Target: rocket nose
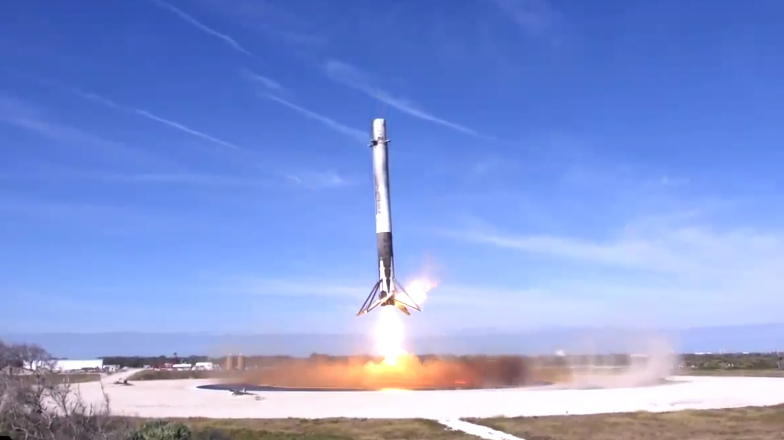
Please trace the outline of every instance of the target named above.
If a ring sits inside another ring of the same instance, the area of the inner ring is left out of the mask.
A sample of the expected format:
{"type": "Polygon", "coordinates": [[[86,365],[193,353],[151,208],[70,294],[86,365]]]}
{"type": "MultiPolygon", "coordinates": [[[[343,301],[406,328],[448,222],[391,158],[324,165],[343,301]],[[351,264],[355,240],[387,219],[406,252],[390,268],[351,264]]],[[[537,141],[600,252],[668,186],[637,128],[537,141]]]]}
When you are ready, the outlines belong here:
{"type": "Polygon", "coordinates": [[[386,128],[384,119],[379,118],[374,120],[372,125],[373,139],[386,139],[386,128]]]}

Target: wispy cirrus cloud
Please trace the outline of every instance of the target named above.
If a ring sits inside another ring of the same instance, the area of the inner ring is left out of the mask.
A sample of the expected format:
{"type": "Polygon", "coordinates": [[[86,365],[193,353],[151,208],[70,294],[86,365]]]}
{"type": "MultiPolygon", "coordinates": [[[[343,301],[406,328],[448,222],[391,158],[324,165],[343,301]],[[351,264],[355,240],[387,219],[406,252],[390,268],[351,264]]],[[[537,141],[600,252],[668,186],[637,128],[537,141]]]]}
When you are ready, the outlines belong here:
{"type": "Polygon", "coordinates": [[[504,15],[508,17],[525,32],[533,36],[540,36],[551,29],[558,15],[547,0],[482,0],[492,2],[504,15]]]}
{"type": "Polygon", "coordinates": [[[131,160],[138,163],[151,164],[160,164],[169,162],[150,152],[124,144],[124,143],[108,139],[79,128],[52,120],[46,116],[43,110],[28,102],[0,94],[0,121],[7,124],[29,131],[55,142],[65,144],[79,148],[89,147],[116,160],[131,160]]]}
{"type": "Polygon", "coordinates": [[[158,212],[153,212],[137,207],[105,204],[34,197],[0,192],[0,211],[5,218],[17,218],[34,219],[48,223],[61,224],[76,224],[82,226],[86,224],[95,227],[91,231],[101,234],[110,234],[122,231],[164,227],[170,229],[181,228],[184,217],[180,215],[174,216],[158,212]]]}
{"type": "Polygon", "coordinates": [[[754,264],[765,261],[775,261],[784,262],[784,235],[776,232],[760,232],[750,228],[720,230],[699,223],[699,210],[693,210],[677,214],[640,218],[626,224],[612,239],[601,241],[551,235],[518,235],[500,232],[495,228],[477,227],[454,234],[455,238],[481,244],[591,263],[663,273],[686,274],[709,270],[727,271],[734,266],[733,272],[737,272],[739,265],[754,264]]]}
{"type": "Polygon", "coordinates": [[[463,125],[452,122],[436,116],[422,109],[412,102],[402,98],[396,97],[374,85],[372,81],[366,73],[357,68],[346,63],[335,60],[329,60],[323,68],[327,76],[334,81],[359,91],[396,109],[411,116],[449,128],[453,130],[474,136],[482,136],[477,131],[463,125]]]}
{"type": "Polygon", "coordinates": [[[233,38],[223,33],[217,31],[203,24],[190,15],[170,4],[162,0],[148,0],[151,2],[174,13],[177,17],[195,27],[205,33],[219,39],[228,45],[233,49],[239,52],[252,57],[257,58],[253,53],[246,49],[233,38]]]}
{"type": "Polygon", "coordinates": [[[244,79],[254,84],[259,84],[270,91],[279,93],[285,91],[285,88],[281,84],[274,80],[265,76],[260,75],[246,69],[242,69],[240,73],[244,79]]]}
{"type": "Polygon", "coordinates": [[[220,146],[241,151],[246,150],[235,144],[207,134],[195,129],[189,127],[175,121],[158,116],[146,110],[120,104],[112,100],[96,94],[74,89],[74,92],[83,98],[93,101],[112,108],[133,113],[148,119],[170,127],[220,146]]]}
{"type": "Polygon", "coordinates": [[[688,259],[676,254],[671,253],[668,249],[660,246],[652,246],[648,240],[636,238],[626,238],[603,243],[599,243],[587,240],[546,235],[512,235],[500,233],[473,231],[462,231],[453,235],[463,240],[503,248],[513,249],[534,254],[543,254],[549,256],[634,269],[652,270],[669,272],[675,270],[685,269],[688,259]]]}
{"type": "Polygon", "coordinates": [[[24,73],[19,75],[26,79],[46,86],[55,88],[64,92],[73,94],[83,99],[93,102],[98,103],[110,108],[131,113],[170,127],[220,146],[239,151],[249,151],[234,143],[210,135],[170,119],[164,118],[147,110],[122,104],[101,95],[83,90],[77,87],[69,86],[58,81],[27,73],[24,73]]]}
{"type": "Polygon", "coordinates": [[[320,172],[316,172],[308,171],[310,172],[286,173],[285,176],[288,180],[298,185],[311,189],[332,188],[349,186],[353,184],[354,182],[333,171],[320,172]]]}
{"type": "Polygon", "coordinates": [[[537,280],[538,287],[559,292],[564,295],[586,295],[595,301],[620,307],[622,301],[629,311],[636,307],[652,308],[665,320],[674,300],[690,306],[696,319],[739,319],[751,322],[772,318],[770,307],[784,307],[780,292],[784,285],[779,274],[784,270],[784,232],[756,229],[751,227],[717,228],[708,220],[690,212],[682,215],[639,218],[630,222],[609,239],[603,240],[557,235],[505,233],[491,227],[474,227],[448,233],[454,239],[483,246],[518,251],[527,260],[545,257],[548,265],[556,267],[561,274],[554,280],[537,280]],[[719,304],[715,308],[730,308],[738,312],[735,318],[724,316],[719,309],[706,314],[701,313],[709,309],[708,304],[719,304]]]}
{"type": "Polygon", "coordinates": [[[330,118],[307,109],[275,95],[267,93],[262,93],[261,96],[285,106],[309,118],[317,121],[329,128],[335,131],[350,137],[360,142],[366,143],[369,135],[360,130],[349,127],[338,122],[330,118]]]}
{"type": "MultiPolygon", "coordinates": [[[[91,147],[102,150],[114,159],[124,161],[134,159],[147,165],[154,164],[176,170],[182,168],[171,162],[119,142],[105,139],[74,127],[46,120],[39,108],[24,101],[0,94],[0,122],[11,124],[58,142],[91,147]]],[[[185,186],[242,187],[266,186],[271,183],[268,179],[256,177],[243,177],[202,173],[181,172],[145,173],[78,172],[67,170],[63,172],[49,170],[45,172],[7,173],[0,174],[0,180],[98,180],[110,183],[164,184],[185,186]]],[[[135,114],[185,133],[224,147],[243,152],[247,151],[240,146],[154,114],[146,110],[120,104],[103,96],[70,87],[64,87],[56,83],[50,84],[80,97],[114,109],[135,114]]],[[[283,179],[309,189],[351,186],[353,181],[333,171],[305,171],[282,173],[277,170],[260,170],[269,178],[283,179]]],[[[293,107],[297,110],[326,124],[335,130],[359,139],[364,139],[363,135],[330,119],[277,97],[270,98],[293,107]]],[[[282,90],[271,78],[265,86],[282,90]]]]}
{"type": "Polygon", "coordinates": [[[302,15],[293,13],[284,9],[282,3],[252,0],[197,0],[209,9],[248,29],[259,32],[268,36],[290,44],[311,47],[325,45],[328,40],[323,36],[302,29],[312,27],[303,19],[302,15]]]}

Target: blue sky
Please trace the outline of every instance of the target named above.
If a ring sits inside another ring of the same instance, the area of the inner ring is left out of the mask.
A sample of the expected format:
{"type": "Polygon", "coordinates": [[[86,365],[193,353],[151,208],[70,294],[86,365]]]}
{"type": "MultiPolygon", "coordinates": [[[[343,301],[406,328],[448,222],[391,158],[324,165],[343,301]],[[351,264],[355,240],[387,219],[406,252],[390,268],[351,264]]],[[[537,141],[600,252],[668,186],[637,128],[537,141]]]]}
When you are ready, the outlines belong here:
{"type": "Polygon", "coordinates": [[[353,317],[377,277],[370,149],[366,148],[372,118],[389,119],[392,205],[398,277],[405,282],[425,272],[442,280],[419,313],[409,319],[409,331],[425,334],[489,328],[506,330],[585,325],[695,326],[780,321],[783,304],[784,237],[781,225],[784,94],[782,2],[763,0],[740,8],[739,2],[494,0],[370,1],[346,0],[137,0],[128,2],[33,0],[0,6],[0,287],[4,310],[0,331],[85,331],[362,332],[375,320],[353,317]]]}

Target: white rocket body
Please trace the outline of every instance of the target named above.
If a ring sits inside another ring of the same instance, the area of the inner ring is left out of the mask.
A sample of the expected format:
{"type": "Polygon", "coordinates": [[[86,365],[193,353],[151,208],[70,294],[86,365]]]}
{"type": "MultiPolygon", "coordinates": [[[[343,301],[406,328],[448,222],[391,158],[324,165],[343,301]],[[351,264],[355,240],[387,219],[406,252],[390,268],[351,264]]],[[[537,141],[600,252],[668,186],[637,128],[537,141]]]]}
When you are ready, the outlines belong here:
{"type": "Polygon", "coordinates": [[[384,119],[375,119],[373,122],[373,138],[372,142],[373,166],[373,173],[375,188],[376,224],[376,233],[392,233],[389,182],[388,157],[388,141],[386,137],[386,127],[384,119]]]}
{"type": "Polygon", "coordinates": [[[388,142],[386,134],[386,125],[384,119],[375,119],[373,123],[371,144],[373,161],[373,173],[375,192],[375,208],[377,243],[379,266],[379,278],[382,282],[381,293],[389,293],[392,289],[391,279],[394,279],[394,260],[392,242],[391,214],[389,180],[388,155],[388,142]]]}
{"type": "Polygon", "coordinates": [[[398,283],[395,278],[394,267],[394,254],[393,250],[388,157],[388,146],[389,142],[386,132],[386,124],[384,119],[374,119],[372,126],[372,136],[371,143],[373,163],[373,176],[375,191],[375,206],[377,249],[379,276],[379,280],[374,287],[358,315],[366,313],[379,305],[385,306],[394,305],[408,315],[407,306],[419,310],[418,306],[398,283]],[[402,297],[410,301],[401,301],[402,297]]]}

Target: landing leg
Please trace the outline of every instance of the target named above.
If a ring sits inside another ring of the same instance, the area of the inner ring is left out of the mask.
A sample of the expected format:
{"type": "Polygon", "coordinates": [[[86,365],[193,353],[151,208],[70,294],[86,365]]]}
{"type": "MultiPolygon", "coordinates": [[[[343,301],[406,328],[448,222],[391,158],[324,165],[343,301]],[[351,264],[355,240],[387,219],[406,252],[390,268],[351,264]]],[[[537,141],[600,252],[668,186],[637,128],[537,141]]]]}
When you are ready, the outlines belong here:
{"type": "Polygon", "coordinates": [[[395,296],[396,301],[404,305],[413,309],[421,312],[421,309],[418,304],[414,301],[403,287],[402,285],[398,283],[396,279],[393,279],[393,283],[396,291],[395,296]]]}
{"type": "Polygon", "coordinates": [[[361,308],[357,314],[357,317],[367,313],[378,305],[373,303],[376,302],[376,298],[380,289],[381,281],[379,280],[374,286],[371,291],[369,295],[363,304],[361,308]]]}

